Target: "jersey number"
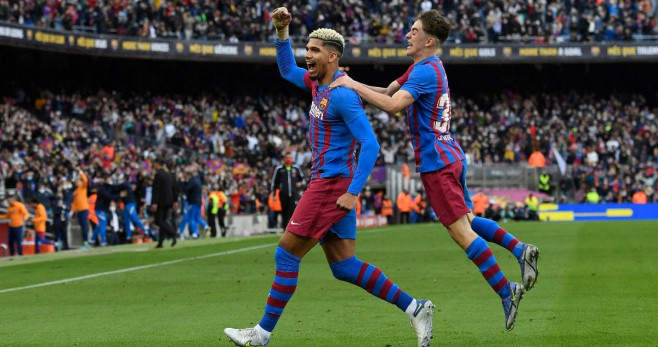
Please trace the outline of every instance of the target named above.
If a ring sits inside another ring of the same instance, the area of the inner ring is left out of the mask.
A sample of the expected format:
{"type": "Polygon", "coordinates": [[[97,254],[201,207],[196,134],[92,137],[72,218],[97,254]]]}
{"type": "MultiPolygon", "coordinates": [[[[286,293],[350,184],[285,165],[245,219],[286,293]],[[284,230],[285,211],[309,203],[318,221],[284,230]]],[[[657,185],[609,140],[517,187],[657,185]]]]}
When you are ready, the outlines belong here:
{"type": "Polygon", "coordinates": [[[451,104],[449,94],[446,93],[442,95],[436,107],[443,110],[441,120],[436,123],[434,128],[441,133],[445,133],[449,131],[450,127],[451,111],[451,104]]]}

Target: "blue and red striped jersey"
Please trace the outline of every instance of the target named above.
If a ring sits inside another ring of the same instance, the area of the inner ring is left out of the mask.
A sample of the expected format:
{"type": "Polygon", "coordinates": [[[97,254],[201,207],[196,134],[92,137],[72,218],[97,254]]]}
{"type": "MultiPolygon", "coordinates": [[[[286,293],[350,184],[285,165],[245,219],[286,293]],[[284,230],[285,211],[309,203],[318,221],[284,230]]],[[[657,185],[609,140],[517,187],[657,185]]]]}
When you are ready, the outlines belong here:
{"type": "MultiPolygon", "coordinates": [[[[312,156],[312,169],[311,180],[319,178],[343,177],[354,178],[347,192],[358,195],[366,181],[373,167],[379,151],[379,145],[365,113],[360,99],[357,93],[350,89],[342,87],[330,89],[328,85],[320,86],[318,82],[310,79],[307,71],[296,66],[289,40],[281,42],[276,40],[278,67],[283,77],[297,86],[312,92],[312,102],[309,114],[309,130],[307,134],[307,138],[311,146],[312,156]],[[361,144],[359,159],[357,164],[356,148],[357,142],[361,144]]],[[[337,70],[333,77],[332,81],[344,74],[337,70]]]]}
{"type": "Polygon", "coordinates": [[[451,108],[450,91],[446,74],[442,63],[438,56],[433,56],[420,61],[407,71],[408,77],[405,82],[403,75],[397,82],[403,82],[401,89],[410,93],[415,101],[407,107],[407,118],[412,144],[414,148],[417,172],[432,172],[443,168],[451,163],[465,159],[464,152],[454,137],[450,132],[451,108]]]}

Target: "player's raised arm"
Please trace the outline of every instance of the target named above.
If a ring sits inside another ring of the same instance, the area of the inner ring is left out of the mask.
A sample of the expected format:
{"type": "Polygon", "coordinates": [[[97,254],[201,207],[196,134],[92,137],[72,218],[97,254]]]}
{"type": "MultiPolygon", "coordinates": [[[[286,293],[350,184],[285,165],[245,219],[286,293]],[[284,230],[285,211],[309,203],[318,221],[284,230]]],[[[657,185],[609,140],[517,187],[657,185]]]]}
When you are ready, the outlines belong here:
{"type": "Polygon", "coordinates": [[[291,21],[291,15],[285,7],[281,7],[274,10],[272,14],[272,20],[277,34],[277,38],[275,42],[277,53],[277,61],[280,73],[283,78],[299,87],[300,88],[308,90],[309,89],[306,83],[305,78],[306,70],[301,68],[296,65],[295,59],[289,38],[289,25],[291,21]]]}

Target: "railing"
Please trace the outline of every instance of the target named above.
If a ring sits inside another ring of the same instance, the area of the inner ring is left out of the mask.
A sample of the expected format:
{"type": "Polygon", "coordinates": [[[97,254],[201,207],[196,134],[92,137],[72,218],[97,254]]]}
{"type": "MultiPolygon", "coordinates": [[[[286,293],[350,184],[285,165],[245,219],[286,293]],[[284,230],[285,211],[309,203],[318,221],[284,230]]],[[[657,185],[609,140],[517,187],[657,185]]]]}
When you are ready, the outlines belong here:
{"type": "MultiPolygon", "coordinates": [[[[276,50],[271,42],[242,42],[187,40],[164,38],[149,38],[90,33],[91,27],[80,27],[75,31],[61,31],[0,21],[0,45],[12,46],[51,51],[102,56],[127,58],[250,63],[276,63],[276,50]]],[[[655,34],[648,37],[642,36],[643,41],[582,43],[574,42],[539,44],[524,44],[504,42],[493,44],[461,44],[447,43],[436,51],[445,63],[501,63],[505,64],[522,63],[536,64],[541,63],[640,62],[658,62],[658,44],[655,39],[655,34]]],[[[367,41],[351,42],[346,48],[341,60],[342,64],[398,64],[409,65],[410,61],[406,54],[405,44],[381,44],[369,43],[367,41]]],[[[304,42],[293,42],[293,52],[298,61],[302,61],[305,54],[304,42]]]]}
{"type": "MultiPolygon", "coordinates": [[[[481,188],[485,189],[498,188],[510,188],[536,190],[539,176],[541,169],[530,166],[524,163],[505,164],[503,163],[493,163],[489,164],[472,164],[468,165],[466,177],[467,185],[469,189],[474,189],[481,188]]],[[[408,167],[412,168],[409,178],[405,178],[402,174],[399,166],[387,167],[386,192],[390,199],[395,199],[400,192],[404,189],[413,194],[422,187],[420,180],[420,175],[413,170],[415,164],[410,163],[408,167]]],[[[559,177],[559,173],[556,167],[546,167],[547,172],[555,177],[559,177]]]]}

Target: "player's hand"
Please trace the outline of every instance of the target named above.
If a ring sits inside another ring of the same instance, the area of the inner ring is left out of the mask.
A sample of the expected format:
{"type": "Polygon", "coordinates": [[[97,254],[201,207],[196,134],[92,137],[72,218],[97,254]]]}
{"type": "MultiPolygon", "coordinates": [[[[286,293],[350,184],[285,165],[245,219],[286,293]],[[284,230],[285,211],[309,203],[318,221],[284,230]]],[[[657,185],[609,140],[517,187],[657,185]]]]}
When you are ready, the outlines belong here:
{"type": "Polygon", "coordinates": [[[336,202],[336,206],[339,210],[346,211],[351,211],[355,207],[357,202],[358,196],[354,195],[350,193],[347,192],[340,196],[336,202]]]}
{"type": "Polygon", "coordinates": [[[354,90],[356,88],[357,82],[347,75],[344,75],[337,79],[332,82],[329,86],[330,89],[340,87],[344,87],[349,88],[354,90]]]}
{"type": "Polygon", "coordinates": [[[273,24],[276,30],[278,30],[282,29],[286,27],[291,23],[292,17],[291,15],[285,7],[279,7],[272,12],[272,18],[273,24]]]}

